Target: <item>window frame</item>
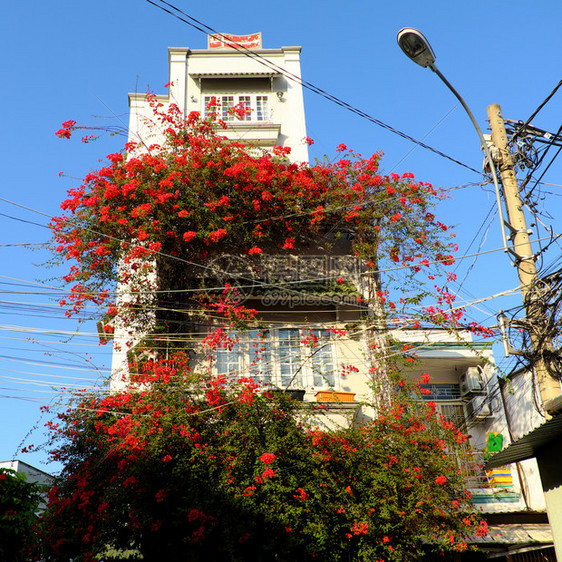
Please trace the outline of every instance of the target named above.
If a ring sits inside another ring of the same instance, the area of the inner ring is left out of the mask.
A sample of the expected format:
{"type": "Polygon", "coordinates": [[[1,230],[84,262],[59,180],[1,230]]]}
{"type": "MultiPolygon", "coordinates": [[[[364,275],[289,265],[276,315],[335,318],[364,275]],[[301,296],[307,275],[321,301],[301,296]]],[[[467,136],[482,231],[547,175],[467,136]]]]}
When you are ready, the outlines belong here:
{"type": "Polygon", "coordinates": [[[340,383],[338,371],[336,339],[329,329],[322,326],[314,326],[305,328],[290,326],[285,326],[260,330],[249,330],[239,333],[230,331],[229,338],[237,341],[228,349],[217,349],[213,357],[213,371],[217,374],[236,377],[250,377],[266,386],[291,389],[338,390],[340,383]],[[259,367],[266,364],[265,369],[259,367]]]}
{"type": "Polygon", "coordinates": [[[224,121],[230,123],[266,123],[271,122],[271,107],[269,94],[265,93],[223,93],[211,94],[205,93],[203,96],[203,106],[201,114],[206,118],[212,113],[216,114],[224,121]],[[228,112],[229,109],[243,103],[243,107],[249,107],[251,111],[242,118],[239,118],[231,112],[228,112]],[[213,99],[217,100],[218,105],[211,110],[207,108],[213,99]]]}

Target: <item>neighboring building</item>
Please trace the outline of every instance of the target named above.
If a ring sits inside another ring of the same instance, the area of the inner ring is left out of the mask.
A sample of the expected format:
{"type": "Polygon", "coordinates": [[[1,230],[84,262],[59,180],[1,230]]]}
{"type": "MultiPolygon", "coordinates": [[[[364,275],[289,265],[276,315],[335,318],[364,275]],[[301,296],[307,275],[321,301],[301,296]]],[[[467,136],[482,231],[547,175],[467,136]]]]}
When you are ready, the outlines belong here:
{"type": "MultiPolygon", "coordinates": [[[[244,279],[240,292],[248,306],[258,311],[261,326],[239,334],[231,333],[232,343],[229,349],[219,349],[210,357],[197,356],[195,368],[227,376],[250,376],[304,400],[323,403],[326,409],[315,417],[320,428],[364,422],[373,418],[373,409],[362,404],[377,401],[369,369],[372,362],[367,334],[361,322],[369,311],[362,302],[373,294],[375,282],[352,252],[350,240],[328,233],[306,254],[251,257],[251,276],[248,267],[249,257],[230,256],[215,258],[204,275],[196,269],[186,285],[195,280],[210,290],[244,279]],[[347,280],[342,284],[333,283],[339,276],[347,280]]],[[[520,551],[540,550],[552,544],[534,461],[515,469],[486,474],[481,467],[487,455],[513,440],[515,430],[509,423],[513,416],[497,376],[492,349],[486,344],[472,341],[469,333],[419,329],[395,331],[391,340],[410,345],[418,360],[406,376],[417,379],[424,373],[431,375],[427,397],[436,403],[439,413],[470,434],[471,445],[478,453],[471,466],[459,465],[469,479],[473,500],[488,520],[493,532],[480,543],[494,557],[511,556],[520,551]]],[[[224,135],[269,149],[275,145],[290,146],[293,162],[308,161],[302,85],[286,78],[281,71],[300,77],[299,47],[261,49],[261,40],[247,36],[244,40],[258,40],[252,47],[254,55],[219,44],[208,49],[169,48],[170,82],[169,95],[157,97],[164,106],[173,102],[184,112],[198,111],[204,114],[211,99],[220,100],[220,116],[229,124],[224,135]],[[227,109],[239,103],[251,109],[248,119],[232,121],[227,109]],[[263,67],[262,60],[274,63],[263,67]]],[[[111,387],[114,391],[128,385],[128,358],[143,351],[142,341],[155,326],[155,322],[129,328],[116,323],[111,387]]],[[[142,139],[147,145],[158,142],[158,135],[149,125],[152,114],[143,94],[130,94],[130,141],[142,139]]],[[[217,319],[194,322],[177,310],[165,345],[189,337],[198,342],[221,324],[217,319]]],[[[150,273],[143,281],[147,287],[155,286],[155,273],[150,273]]],[[[128,299],[126,285],[119,288],[121,303],[128,299]]]]}
{"type": "Polygon", "coordinates": [[[45,509],[47,503],[48,493],[46,490],[54,484],[54,478],[51,474],[36,468],[29,464],[19,460],[12,460],[8,461],[0,461],[0,469],[9,469],[21,474],[25,475],[27,482],[44,487],[44,491],[41,492],[41,500],[38,507],[38,511],[40,512],[45,509]]]}
{"type": "Polygon", "coordinates": [[[511,374],[508,379],[501,384],[501,394],[507,416],[507,430],[510,436],[508,444],[486,461],[488,472],[494,471],[515,472],[520,475],[526,497],[526,503],[531,514],[542,514],[541,528],[545,541],[547,529],[550,536],[550,548],[539,549],[535,543],[536,557],[529,560],[557,560],[552,546],[553,536],[558,556],[560,556],[560,530],[562,530],[562,512],[561,505],[562,483],[562,418],[560,414],[548,419],[545,415],[541,402],[540,392],[533,372],[526,369],[521,369],[511,374]],[[543,558],[537,556],[542,552],[543,558]]]}
{"type": "Polygon", "coordinates": [[[34,467],[20,460],[11,460],[9,461],[0,461],[0,468],[13,470],[14,471],[25,475],[28,482],[37,484],[41,486],[49,486],[54,482],[54,477],[48,473],[34,467]]]}
{"type": "MultiPolygon", "coordinates": [[[[520,463],[509,465],[503,464],[487,471],[482,468],[489,458],[544,421],[542,413],[535,400],[536,390],[528,373],[520,371],[507,380],[498,378],[492,351],[488,344],[471,341],[470,334],[460,332],[454,335],[445,332],[412,330],[394,334],[394,339],[411,344],[418,358],[410,377],[417,378],[425,372],[431,375],[431,381],[426,387],[431,393],[425,397],[437,403],[437,411],[468,433],[475,458],[471,466],[458,466],[466,473],[473,503],[482,513],[489,526],[488,536],[473,541],[491,558],[503,562],[524,562],[555,561],[553,538],[546,510],[545,499],[536,460],[529,455],[520,463]]],[[[562,435],[562,422],[557,426],[562,435]]]]}

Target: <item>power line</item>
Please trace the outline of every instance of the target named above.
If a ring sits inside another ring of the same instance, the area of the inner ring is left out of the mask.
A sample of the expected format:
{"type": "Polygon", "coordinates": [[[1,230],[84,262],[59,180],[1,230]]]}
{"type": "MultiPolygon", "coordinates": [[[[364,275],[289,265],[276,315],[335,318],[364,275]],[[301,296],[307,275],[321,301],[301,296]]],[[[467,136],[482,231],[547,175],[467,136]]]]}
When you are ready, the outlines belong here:
{"type": "MultiPolygon", "coordinates": [[[[288,79],[301,85],[308,90],[349,111],[384,129],[389,131],[413,143],[478,174],[483,176],[481,172],[412,137],[401,131],[385,123],[362,110],[329,93],[313,84],[292,73],[263,57],[258,53],[242,45],[237,45],[229,42],[228,46],[255,60],[270,69],[281,73],[288,79]]],[[[145,0],[149,3],[179,20],[205,34],[210,33],[216,36],[228,39],[225,35],[186,13],[180,9],[164,0],[159,1],[186,18],[180,16],[151,0],[145,0]]]]}
{"type": "Polygon", "coordinates": [[[4,244],[0,244],[0,248],[15,247],[19,247],[40,246],[47,246],[51,243],[47,242],[31,242],[29,243],[22,243],[4,244]]]}
{"type": "Polygon", "coordinates": [[[541,104],[537,108],[522,126],[521,129],[525,129],[529,124],[550,100],[562,85],[562,79],[554,88],[541,104]]]}
{"type": "MultiPolygon", "coordinates": [[[[175,256],[159,252],[152,251],[151,254],[173,259],[216,274],[216,268],[194,262],[175,256]]],[[[277,283],[268,283],[238,274],[233,274],[235,278],[252,283],[251,287],[258,285],[263,288],[272,287],[277,287],[277,283]]],[[[410,269],[419,267],[419,264],[413,263],[409,264],[385,268],[378,270],[382,273],[410,269]]],[[[47,216],[46,213],[19,204],[4,198],[0,199],[6,202],[36,213],[47,216]]],[[[500,248],[474,254],[469,254],[462,256],[455,256],[454,260],[457,260],[502,250],[504,248],[500,248]]],[[[309,282],[319,282],[319,278],[311,278],[313,279],[295,281],[293,284],[303,284],[309,282]]],[[[60,291],[60,288],[42,283],[28,282],[33,285],[44,286],[48,288],[60,291]]],[[[176,292],[197,292],[201,289],[183,289],[176,292]]],[[[114,237],[106,236],[120,242],[131,244],[130,242],[114,237]]],[[[320,281],[331,280],[336,279],[336,275],[326,278],[320,278],[320,281]]],[[[302,295],[306,292],[290,289],[296,295],[302,295]]],[[[437,260],[427,263],[427,265],[439,264],[441,260],[437,260]]],[[[17,281],[24,281],[20,279],[4,276],[0,276],[9,279],[17,281]]],[[[91,231],[97,234],[102,234],[92,230],[91,231]]],[[[165,293],[170,293],[170,291],[161,291],[165,293]]],[[[147,292],[153,294],[153,290],[147,292]]]]}

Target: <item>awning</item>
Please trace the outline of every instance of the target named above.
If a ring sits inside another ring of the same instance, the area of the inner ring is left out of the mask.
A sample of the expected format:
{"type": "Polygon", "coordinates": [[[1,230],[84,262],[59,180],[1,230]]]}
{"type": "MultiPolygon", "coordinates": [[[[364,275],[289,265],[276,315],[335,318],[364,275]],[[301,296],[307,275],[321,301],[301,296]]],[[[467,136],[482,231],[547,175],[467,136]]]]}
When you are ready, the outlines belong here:
{"type": "Polygon", "coordinates": [[[553,541],[552,531],[549,524],[507,524],[503,525],[489,526],[487,535],[483,537],[476,537],[470,540],[470,544],[487,545],[510,545],[516,547],[520,547],[534,545],[551,545],[553,541]]]}
{"type": "Polygon", "coordinates": [[[281,76],[280,72],[271,71],[269,72],[216,72],[194,73],[189,73],[189,76],[196,79],[215,78],[238,78],[271,78],[281,76]]]}
{"type": "Polygon", "coordinates": [[[559,415],[547,421],[510,445],[505,449],[494,455],[485,463],[484,468],[489,469],[529,459],[535,457],[538,450],[547,445],[562,435],[562,415],[559,415]]]}

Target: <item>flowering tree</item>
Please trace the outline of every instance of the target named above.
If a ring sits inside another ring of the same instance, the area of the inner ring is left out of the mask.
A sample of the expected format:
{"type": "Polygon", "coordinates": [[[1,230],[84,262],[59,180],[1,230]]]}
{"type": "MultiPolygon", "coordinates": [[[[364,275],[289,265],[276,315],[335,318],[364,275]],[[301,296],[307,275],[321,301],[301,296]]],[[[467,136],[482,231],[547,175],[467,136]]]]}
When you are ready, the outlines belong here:
{"type": "MultiPolygon", "coordinates": [[[[220,376],[203,380],[189,372],[186,357],[146,362],[143,370],[151,390],[126,392],[103,398],[85,399],[61,416],[60,445],[54,456],[66,466],[57,484],[51,491],[49,508],[42,524],[43,556],[48,560],[120,558],[125,553],[154,560],[162,551],[173,560],[251,560],[255,559],[388,560],[421,559],[425,550],[466,549],[466,537],[486,531],[472,510],[454,456],[446,453],[466,439],[455,427],[435,417],[431,407],[408,405],[400,400],[382,410],[376,422],[363,427],[330,432],[308,429],[305,411],[283,395],[267,393],[249,378],[233,383],[220,376]]],[[[322,411],[310,410],[308,416],[319,417],[322,411]]]]}
{"type": "MultiPolygon", "coordinates": [[[[131,275],[131,268],[119,268],[120,263],[133,263],[140,258],[152,258],[156,261],[160,288],[171,290],[181,286],[214,257],[230,253],[252,257],[265,252],[290,255],[314,248],[314,241],[321,240],[325,248],[334,243],[328,234],[351,239],[352,250],[372,272],[388,263],[401,271],[400,281],[430,270],[429,264],[449,264],[453,262],[446,226],[437,220],[431,210],[441,194],[429,184],[415,181],[412,174],[382,176],[379,172],[380,153],[367,159],[354,155],[343,145],[337,147],[342,159],[312,166],[287,163],[287,148],[275,147],[271,153],[259,153],[237,142],[228,142],[217,133],[211,117],[203,121],[195,111],[186,119],[173,104],[165,114],[154,97],[148,97],[156,115],[153,128],[160,133],[164,143],[147,146],[131,142],[126,145],[127,154],[116,153],[108,156],[109,165],[87,175],[82,186],[69,192],[70,197],[60,206],[67,214],[53,219],[52,226],[57,242],[56,250],[63,259],[74,262],[65,280],[74,284],[68,304],[77,312],[87,302],[104,303],[109,300],[107,288],[131,275]]],[[[71,121],[56,134],[68,138],[75,123],[71,121]]]]}
{"type": "MultiPolygon", "coordinates": [[[[63,439],[53,455],[66,466],[52,494],[42,526],[42,557],[55,560],[135,557],[155,558],[164,549],[172,558],[226,560],[259,558],[393,560],[418,559],[424,550],[464,550],[468,535],[484,532],[473,513],[458,469],[456,447],[467,439],[452,424],[435,414],[435,406],[410,399],[412,391],[395,365],[384,359],[385,387],[398,390],[377,405],[376,421],[363,427],[321,432],[315,428],[322,411],[305,409],[249,379],[233,380],[200,369],[194,358],[216,348],[231,349],[234,344],[227,328],[242,330],[258,321],[259,312],[244,305],[236,288],[226,281],[221,290],[203,291],[201,272],[213,269],[208,265],[225,254],[243,256],[250,269],[260,270],[259,254],[301,255],[342,245],[363,264],[367,278],[374,280],[367,292],[359,292],[344,278],[319,280],[323,291],[351,290],[367,315],[366,334],[373,328],[373,315],[395,326],[418,326],[423,322],[451,329],[462,325],[462,313],[451,309],[452,295],[440,288],[437,304],[412,317],[407,304],[421,302],[425,288],[395,304],[390,298],[398,287],[419,286],[421,275],[433,277],[435,268],[453,263],[447,227],[435,219],[432,209],[441,194],[428,184],[416,182],[411,174],[384,176],[379,174],[380,153],[365,159],[340,144],[338,161],[312,165],[289,163],[286,148],[276,146],[270,154],[227,140],[216,132],[221,123],[192,112],[186,119],[173,104],[165,111],[155,98],[148,96],[155,115],[153,126],[163,141],[149,146],[128,142],[125,153],[110,154],[108,165],[90,174],[62,205],[65,214],[52,220],[59,260],[72,262],[65,280],[73,285],[70,297],[61,302],[72,315],[91,302],[101,306],[125,325],[150,326],[151,332],[180,333],[188,317],[214,316],[221,324],[203,338],[184,341],[160,354],[155,337],[146,346],[150,352],[130,365],[130,388],[104,398],[79,398],[55,428],[55,439],[63,439]],[[128,288],[130,298],[115,302],[110,296],[117,285],[128,288]],[[150,294],[157,288],[158,300],[147,300],[141,284],[151,278],[150,294]],[[386,288],[380,282],[379,271],[385,270],[386,288]],[[179,312],[177,294],[183,294],[179,312]]],[[[375,380],[380,372],[381,341],[374,337],[369,340],[373,362],[370,372],[375,380]]],[[[67,121],[56,134],[67,139],[77,124],[67,121]]],[[[318,344],[312,332],[302,338],[314,354],[318,344]]],[[[345,330],[332,328],[338,337],[345,330]]]]}

